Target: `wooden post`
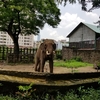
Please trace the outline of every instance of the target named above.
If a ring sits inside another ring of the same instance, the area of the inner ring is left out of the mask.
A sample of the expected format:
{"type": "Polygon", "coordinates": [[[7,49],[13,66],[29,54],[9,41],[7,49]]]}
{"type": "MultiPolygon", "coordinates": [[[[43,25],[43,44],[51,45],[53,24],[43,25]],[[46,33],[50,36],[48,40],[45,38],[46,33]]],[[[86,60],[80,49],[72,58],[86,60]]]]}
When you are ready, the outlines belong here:
{"type": "Polygon", "coordinates": [[[5,51],[5,47],[3,45],[3,47],[2,50],[3,48],[2,53],[2,60],[4,60],[5,53],[4,55],[5,51]]]}

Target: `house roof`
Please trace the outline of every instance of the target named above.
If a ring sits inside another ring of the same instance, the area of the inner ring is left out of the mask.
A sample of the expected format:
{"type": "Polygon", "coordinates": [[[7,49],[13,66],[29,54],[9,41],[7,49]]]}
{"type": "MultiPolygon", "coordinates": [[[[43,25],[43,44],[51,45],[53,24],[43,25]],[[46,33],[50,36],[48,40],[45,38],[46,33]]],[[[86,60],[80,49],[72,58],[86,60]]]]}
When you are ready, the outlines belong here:
{"type": "Polygon", "coordinates": [[[100,34],[100,28],[97,28],[97,26],[91,24],[80,22],[82,23],[80,23],[69,33],[67,37],[70,37],[74,32],[76,30],[82,25],[85,25],[86,26],[95,32],[100,34]]]}

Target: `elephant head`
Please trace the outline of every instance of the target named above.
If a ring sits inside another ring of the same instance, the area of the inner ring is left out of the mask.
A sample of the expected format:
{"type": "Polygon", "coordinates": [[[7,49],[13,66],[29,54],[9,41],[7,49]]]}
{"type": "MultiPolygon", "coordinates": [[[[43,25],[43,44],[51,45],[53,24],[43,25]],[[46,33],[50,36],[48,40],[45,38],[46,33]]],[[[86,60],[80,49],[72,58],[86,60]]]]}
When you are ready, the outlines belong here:
{"type": "Polygon", "coordinates": [[[41,46],[41,50],[43,50],[46,54],[47,56],[55,54],[56,46],[56,42],[55,44],[54,40],[50,39],[45,39],[41,46]]]}

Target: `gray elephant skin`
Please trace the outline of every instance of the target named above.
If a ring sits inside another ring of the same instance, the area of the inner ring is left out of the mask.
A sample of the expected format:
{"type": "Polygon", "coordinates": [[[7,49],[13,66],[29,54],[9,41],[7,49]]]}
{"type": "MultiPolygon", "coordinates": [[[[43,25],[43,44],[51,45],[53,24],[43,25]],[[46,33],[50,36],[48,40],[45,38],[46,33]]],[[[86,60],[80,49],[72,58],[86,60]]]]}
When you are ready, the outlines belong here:
{"type": "Polygon", "coordinates": [[[50,39],[46,39],[42,42],[44,43],[41,43],[36,53],[35,58],[35,71],[42,72],[44,72],[44,66],[46,61],[48,60],[49,61],[49,65],[50,73],[53,73],[53,58],[55,53],[56,47],[56,42],[55,44],[54,40],[50,39]]]}

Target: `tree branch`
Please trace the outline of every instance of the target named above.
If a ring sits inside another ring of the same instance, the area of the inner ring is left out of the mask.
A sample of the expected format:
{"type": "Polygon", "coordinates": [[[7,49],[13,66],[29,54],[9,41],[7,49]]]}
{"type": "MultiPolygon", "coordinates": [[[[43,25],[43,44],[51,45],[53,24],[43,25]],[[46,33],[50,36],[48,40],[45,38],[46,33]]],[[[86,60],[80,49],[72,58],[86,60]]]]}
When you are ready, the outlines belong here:
{"type": "Polygon", "coordinates": [[[11,38],[13,39],[12,31],[13,23],[13,17],[10,21],[9,25],[8,26],[8,30],[7,31],[11,38]]]}

